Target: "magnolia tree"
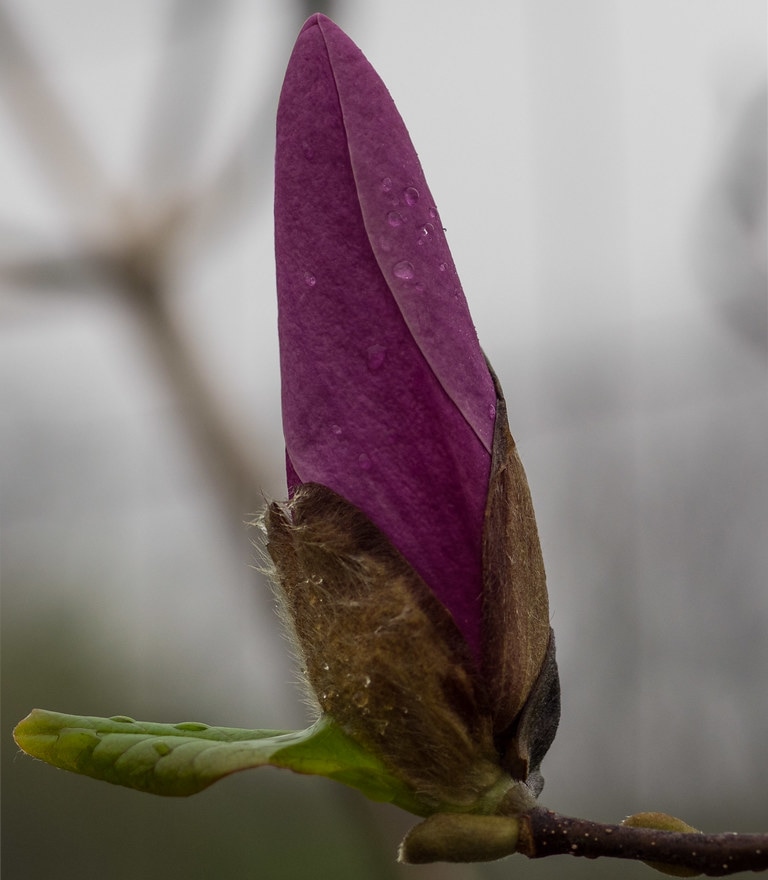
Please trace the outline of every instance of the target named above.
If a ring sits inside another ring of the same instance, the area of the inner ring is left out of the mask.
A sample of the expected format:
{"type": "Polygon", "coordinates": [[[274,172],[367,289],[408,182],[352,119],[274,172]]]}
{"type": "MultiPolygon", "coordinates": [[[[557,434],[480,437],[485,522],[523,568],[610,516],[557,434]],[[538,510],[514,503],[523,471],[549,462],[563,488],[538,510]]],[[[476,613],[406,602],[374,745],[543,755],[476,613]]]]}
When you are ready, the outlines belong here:
{"type": "Polygon", "coordinates": [[[265,557],[318,719],[307,731],[240,730],[195,723],[155,724],[124,717],[92,718],[35,710],[15,728],[16,741],[25,752],[62,768],[154,794],[191,795],[232,772],[267,765],[327,776],[424,818],[401,843],[401,861],[489,861],[517,852],[533,858],[558,854],[645,860],[660,871],[681,876],[768,869],[768,835],[706,835],[662,813],[641,813],[613,826],[565,817],[537,805],[544,783],[539,767],[556,733],[560,708],[559,685],[542,557],[528,485],[510,433],[502,390],[482,352],[430,191],[408,133],[384,85],[357,47],[329,19],[317,14],[305,22],[289,62],[277,115],[275,230],[283,411],[289,501],[269,504],[261,522],[266,540],[265,557]]]}

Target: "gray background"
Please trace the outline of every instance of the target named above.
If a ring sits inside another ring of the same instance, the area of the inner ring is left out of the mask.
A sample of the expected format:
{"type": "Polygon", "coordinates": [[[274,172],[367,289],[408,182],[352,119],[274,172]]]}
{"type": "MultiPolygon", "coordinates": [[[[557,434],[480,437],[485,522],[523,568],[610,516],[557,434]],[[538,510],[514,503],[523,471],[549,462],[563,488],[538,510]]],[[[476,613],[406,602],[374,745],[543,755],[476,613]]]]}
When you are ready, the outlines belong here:
{"type": "MultiPolygon", "coordinates": [[[[249,520],[267,496],[284,496],[271,223],[273,115],[285,63],[308,6],[275,0],[155,2],[0,0],[0,501],[3,650],[3,875],[10,880],[48,878],[442,877],[650,876],[642,866],[560,860],[398,870],[392,853],[410,818],[324,781],[268,770],[229,779],[189,801],[161,800],[65,774],[19,756],[9,736],[14,723],[34,706],[87,714],[272,727],[301,726],[306,719],[266,588],[254,571],[249,520]]],[[[536,0],[459,2],[359,0],[324,7],[361,47],[387,84],[410,130],[438,205],[483,345],[500,376],[536,506],[548,572],[564,694],[563,724],[546,762],[543,802],[559,811],[612,822],[639,810],[665,810],[709,831],[767,829],[768,615],[765,132],[766,8],[762,0],[536,0]]]]}

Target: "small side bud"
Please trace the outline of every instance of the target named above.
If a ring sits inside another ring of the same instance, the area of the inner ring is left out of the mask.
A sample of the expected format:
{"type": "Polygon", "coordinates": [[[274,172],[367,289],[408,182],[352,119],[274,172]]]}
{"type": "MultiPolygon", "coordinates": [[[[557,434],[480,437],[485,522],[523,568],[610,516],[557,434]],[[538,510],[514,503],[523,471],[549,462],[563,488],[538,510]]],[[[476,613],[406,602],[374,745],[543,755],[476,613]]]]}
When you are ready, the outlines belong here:
{"type": "MultiPolygon", "coordinates": [[[[622,821],[623,826],[646,828],[670,832],[697,834],[703,833],[678,818],[659,812],[644,812],[629,816],[622,821]]],[[[648,866],[666,875],[678,877],[693,877],[700,876],[700,872],[693,869],[655,862],[645,862],[648,866]]]]}
{"type": "Polygon", "coordinates": [[[424,864],[436,862],[468,863],[498,860],[516,852],[520,822],[514,817],[439,813],[428,818],[410,830],[400,845],[398,856],[400,862],[408,864],[424,864]]]}

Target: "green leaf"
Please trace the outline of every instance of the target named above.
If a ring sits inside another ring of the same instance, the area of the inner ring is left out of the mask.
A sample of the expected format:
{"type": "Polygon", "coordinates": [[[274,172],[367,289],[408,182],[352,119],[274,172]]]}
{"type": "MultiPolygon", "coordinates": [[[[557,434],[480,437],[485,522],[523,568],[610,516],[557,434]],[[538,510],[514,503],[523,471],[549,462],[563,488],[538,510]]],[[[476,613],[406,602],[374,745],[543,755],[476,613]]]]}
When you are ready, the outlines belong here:
{"type": "Polygon", "coordinates": [[[75,716],[35,709],[14,730],[15,743],[28,754],[60,768],[145,792],[169,796],[185,796],[196,793],[231,773],[267,765],[289,769],[299,773],[325,776],[358,789],[373,800],[391,802],[420,816],[433,812],[385,768],[380,759],[365,750],[353,740],[330,718],[323,716],[311,727],[302,731],[256,730],[216,727],[194,722],[169,724],[135,721],[124,716],[105,718],[75,716]]]}

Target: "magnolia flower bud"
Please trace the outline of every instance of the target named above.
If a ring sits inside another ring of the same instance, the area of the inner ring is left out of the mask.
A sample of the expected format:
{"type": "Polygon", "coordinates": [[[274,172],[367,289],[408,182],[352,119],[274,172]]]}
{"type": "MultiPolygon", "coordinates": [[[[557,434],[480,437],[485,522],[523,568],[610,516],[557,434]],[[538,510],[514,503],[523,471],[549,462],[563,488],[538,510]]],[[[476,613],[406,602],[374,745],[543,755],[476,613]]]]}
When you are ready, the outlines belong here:
{"type": "Polygon", "coordinates": [[[554,736],[559,716],[559,691],[543,564],[529,490],[509,429],[502,392],[482,353],[425,177],[404,125],[384,85],[356,46],[327,18],[316,14],[304,25],[289,63],[278,109],[275,214],[280,349],[290,502],[269,507],[264,523],[284,613],[317,707],[386,763],[419,797],[425,815],[438,810],[492,813],[528,809],[543,786],[538,767],[554,736]]]}

